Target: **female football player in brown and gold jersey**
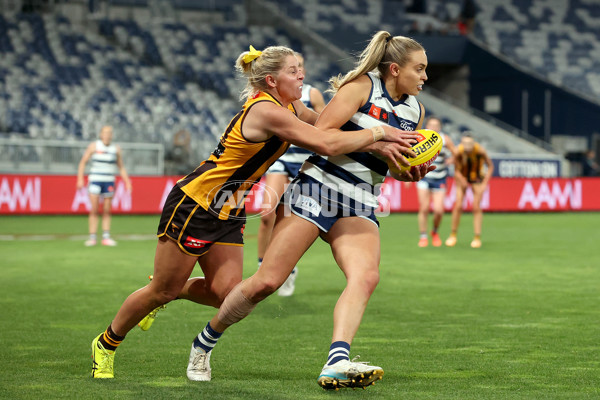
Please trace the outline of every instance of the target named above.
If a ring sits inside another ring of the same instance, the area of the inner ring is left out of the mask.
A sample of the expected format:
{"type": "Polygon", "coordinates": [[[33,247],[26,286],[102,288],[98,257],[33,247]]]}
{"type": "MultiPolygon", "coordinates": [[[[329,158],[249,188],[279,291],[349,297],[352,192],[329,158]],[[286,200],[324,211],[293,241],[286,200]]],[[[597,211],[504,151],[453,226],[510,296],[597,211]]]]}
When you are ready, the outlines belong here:
{"type": "Polygon", "coordinates": [[[467,188],[471,186],[473,193],[473,204],[472,208],[474,229],[474,237],[471,243],[471,247],[476,248],[481,247],[481,234],[483,215],[480,203],[493,173],[494,167],[493,163],[486,151],[481,144],[475,142],[470,134],[465,134],[462,138],[460,143],[457,147],[455,155],[455,173],[454,180],[456,196],[454,207],[452,213],[451,234],[445,242],[446,246],[453,247],[457,241],[457,232],[462,212],[462,204],[467,188]],[[484,166],[488,167],[484,172],[484,166]]]}

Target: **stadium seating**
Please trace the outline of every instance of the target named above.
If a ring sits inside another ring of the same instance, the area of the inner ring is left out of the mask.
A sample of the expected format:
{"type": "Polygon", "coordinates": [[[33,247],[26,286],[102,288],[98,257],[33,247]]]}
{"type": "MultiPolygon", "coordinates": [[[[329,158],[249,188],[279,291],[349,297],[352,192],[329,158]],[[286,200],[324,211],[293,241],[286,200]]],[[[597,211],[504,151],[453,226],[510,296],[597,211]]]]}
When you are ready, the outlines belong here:
{"type": "MultiPolygon", "coordinates": [[[[115,126],[120,141],[164,143],[168,150],[173,133],[181,129],[190,130],[195,151],[204,154],[214,146],[214,139],[239,107],[238,95],[243,82],[235,79],[233,64],[237,56],[251,44],[259,48],[274,44],[287,45],[306,54],[308,81],[324,92],[331,76],[341,71],[325,57],[319,55],[318,50],[291,37],[282,30],[265,26],[247,26],[243,20],[243,6],[240,0],[210,2],[210,13],[223,12],[223,16],[210,23],[192,23],[180,18],[166,18],[144,21],[96,15],[97,28],[77,25],[66,16],[32,14],[0,15],[0,135],[17,134],[34,138],[84,140],[94,139],[102,124],[109,123],[115,126]]],[[[594,69],[598,62],[590,60],[598,49],[587,32],[574,31],[589,38],[578,46],[566,45],[575,33],[560,35],[541,32],[528,34],[519,33],[521,25],[536,19],[539,27],[555,22],[547,8],[534,1],[529,9],[534,16],[518,16],[525,10],[516,0],[506,6],[495,0],[478,14],[478,21],[485,21],[486,15],[495,20],[497,33],[484,32],[480,23],[477,32],[508,55],[517,57],[526,55],[528,46],[538,47],[540,57],[530,57],[530,66],[541,68],[551,77],[557,77],[556,68],[562,69],[566,62],[555,54],[577,58],[578,64],[569,64],[560,78],[574,88],[600,88],[600,79],[592,71],[585,74],[586,81],[581,80],[581,71],[594,69]],[[557,47],[550,53],[539,50],[555,42],[557,47]]],[[[428,1],[430,15],[422,16],[404,13],[402,2],[391,0],[293,0],[289,2],[271,3],[327,38],[337,35],[348,35],[353,31],[362,38],[379,28],[406,34],[412,20],[447,22],[456,19],[462,0],[428,1]]],[[[444,120],[446,131],[456,138],[465,130],[473,130],[469,116],[459,122],[452,120],[455,114],[431,109],[444,120]]],[[[593,25],[598,16],[581,0],[582,11],[564,13],[567,17],[593,25]]],[[[110,4],[124,6],[153,7],[153,0],[112,0],[110,4]]],[[[175,10],[202,9],[206,2],[174,1],[170,2],[175,10]]],[[[498,143],[496,151],[510,151],[498,143]]]]}
{"type": "MultiPolygon", "coordinates": [[[[518,0],[479,0],[475,2],[478,9],[475,28],[473,36],[483,41],[492,49],[509,57],[522,66],[560,86],[597,99],[600,94],[600,14],[597,2],[589,0],[574,0],[567,2],[560,0],[533,0],[525,2],[518,0]]],[[[353,42],[351,31],[363,34],[385,29],[398,34],[410,34],[411,30],[422,33],[429,28],[445,34],[457,34],[456,25],[461,9],[463,0],[428,0],[426,14],[402,13],[403,3],[391,0],[360,1],[356,0],[331,1],[309,0],[293,0],[284,4],[271,0],[271,4],[280,7],[287,15],[302,19],[306,26],[329,37],[342,34],[347,42],[353,42]]]]}
{"type": "MultiPolygon", "coordinates": [[[[177,129],[188,129],[197,140],[192,142],[214,144],[214,140],[239,107],[238,96],[243,82],[235,79],[233,67],[235,59],[251,43],[260,48],[273,44],[280,44],[311,53],[311,49],[290,38],[282,32],[269,27],[247,27],[234,24],[187,24],[179,22],[161,21],[142,26],[133,20],[101,19],[98,23],[99,35],[90,30],[81,30],[63,16],[42,16],[35,14],[21,14],[14,16],[0,16],[0,30],[2,34],[0,70],[0,127],[3,132],[14,132],[34,138],[88,140],[94,137],[103,123],[114,124],[120,141],[146,141],[170,145],[170,137],[177,129]],[[207,133],[212,140],[203,140],[207,133]]],[[[316,57],[311,69],[319,73],[331,73],[332,65],[316,57]]]]}
{"type": "MultiPolygon", "coordinates": [[[[0,15],[0,29],[2,33],[0,65],[0,127],[3,132],[37,138],[54,139],[89,140],[95,137],[102,124],[109,123],[115,126],[120,141],[164,143],[168,147],[173,133],[182,128],[189,130],[197,140],[192,140],[204,155],[214,146],[214,140],[239,107],[237,99],[231,95],[236,89],[231,71],[233,62],[225,55],[218,54],[218,47],[225,39],[225,29],[210,29],[206,37],[187,37],[200,43],[215,43],[215,48],[205,49],[206,57],[195,59],[196,53],[176,55],[178,49],[189,50],[188,42],[178,42],[178,46],[169,48],[168,38],[174,37],[164,27],[156,27],[153,32],[142,29],[133,21],[100,21],[98,30],[103,36],[74,27],[67,18],[60,16],[42,16],[35,14],[22,14],[11,17],[0,15]],[[210,63],[203,64],[206,68],[190,68],[209,59],[210,63]],[[163,59],[182,61],[175,64],[163,63],[163,59]]],[[[251,37],[261,46],[266,40],[282,42],[279,38],[259,30],[251,37]]]]}
{"type": "Polygon", "coordinates": [[[575,0],[568,2],[557,0],[548,1],[534,0],[529,2],[494,0],[477,2],[480,11],[477,15],[477,23],[474,36],[481,39],[493,49],[513,59],[520,65],[531,69],[556,84],[594,98],[598,98],[600,91],[600,16],[597,2],[582,0],[575,0]]]}
{"type": "MultiPolygon", "coordinates": [[[[306,53],[309,82],[324,91],[329,77],[341,71],[322,57],[318,57],[311,48],[291,39],[281,32],[269,27],[245,27],[226,25],[195,25],[178,22],[151,23],[143,28],[133,20],[99,20],[99,36],[89,32],[78,32],[66,17],[20,16],[0,25],[15,39],[5,44],[6,53],[14,62],[3,69],[3,80],[10,78],[9,90],[3,93],[9,105],[3,125],[7,131],[20,132],[33,137],[56,139],[91,140],[104,122],[115,125],[121,141],[145,141],[170,145],[170,135],[182,128],[189,130],[196,142],[208,146],[196,149],[205,154],[214,144],[214,140],[203,140],[203,133],[215,138],[238,107],[236,100],[242,84],[235,77],[232,66],[237,56],[251,43],[258,47],[274,44],[287,45],[306,53]],[[40,49],[29,56],[26,51],[30,46],[28,28],[34,25],[40,49]],[[8,51],[15,42],[16,50],[8,51]]],[[[454,124],[447,115],[447,130],[457,138],[469,126],[454,124]]]]}

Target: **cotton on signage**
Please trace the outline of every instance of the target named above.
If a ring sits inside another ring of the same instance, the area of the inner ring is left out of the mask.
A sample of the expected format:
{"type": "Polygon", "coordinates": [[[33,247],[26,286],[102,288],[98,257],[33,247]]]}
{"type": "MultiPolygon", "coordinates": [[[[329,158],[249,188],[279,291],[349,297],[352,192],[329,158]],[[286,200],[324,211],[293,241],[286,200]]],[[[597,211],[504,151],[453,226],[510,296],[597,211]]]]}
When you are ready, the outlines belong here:
{"type": "Polygon", "coordinates": [[[582,184],[581,180],[574,180],[562,181],[562,185],[558,181],[542,180],[538,185],[534,185],[531,180],[527,180],[524,184],[518,204],[519,210],[545,210],[570,209],[577,210],[582,208],[582,184]]]}

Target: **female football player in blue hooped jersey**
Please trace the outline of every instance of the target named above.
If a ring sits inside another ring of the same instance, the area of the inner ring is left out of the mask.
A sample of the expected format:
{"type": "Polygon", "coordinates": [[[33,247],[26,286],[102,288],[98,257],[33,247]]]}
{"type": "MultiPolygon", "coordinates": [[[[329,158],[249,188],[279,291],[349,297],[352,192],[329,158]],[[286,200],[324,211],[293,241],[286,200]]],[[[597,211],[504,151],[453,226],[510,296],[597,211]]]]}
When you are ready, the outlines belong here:
{"type": "MultiPolygon", "coordinates": [[[[286,153],[277,160],[267,171],[265,175],[263,197],[261,209],[261,219],[258,231],[258,262],[260,266],[270,239],[275,220],[275,210],[287,185],[297,174],[302,164],[313,152],[295,145],[290,146],[286,153]]],[[[315,87],[303,81],[301,103],[320,114],[325,106],[325,101],[320,91],[315,87]]],[[[295,267],[278,291],[279,296],[291,296],[295,289],[295,280],[297,276],[297,268],[295,267]]],[[[301,70],[305,73],[304,56],[296,51],[301,70]]]]}
{"type": "MultiPolygon", "coordinates": [[[[388,142],[387,151],[400,157],[403,152],[410,151],[411,143],[407,139],[415,140],[416,135],[382,124],[351,133],[315,128],[317,114],[299,102],[304,76],[294,52],[287,47],[273,46],[260,51],[253,48],[237,57],[236,67],[248,80],[242,95],[246,101],[241,110],[225,129],[213,153],[192,172],[177,182],[166,199],[157,232],[158,241],[154,261],[153,279],[150,284],[130,294],[124,302],[109,326],[92,341],[92,377],[97,378],[114,378],[114,354],[127,333],[152,311],[176,298],[187,299],[209,306],[220,307],[224,298],[242,279],[243,253],[243,233],[245,221],[244,198],[251,188],[274,162],[285,152],[291,143],[321,154],[332,156],[360,150],[380,140],[388,142]],[[197,262],[204,273],[203,277],[189,279],[197,262]]],[[[209,362],[211,345],[215,343],[219,333],[208,326],[193,341],[187,373],[188,379],[196,381],[206,381],[211,379],[209,362]]],[[[278,286],[286,279],[297,260],[295,256],[284,260],[284,269],[277,270],[278,286]],[[293,260],[292,268],[286,267],[293,260]]]]}
{"type": "MultiPolygon", "coordinates": [[[[326,358],[326,362],[317,381],[324,389],[336,389],[340,387],[367,387],[383,376],[383,368],[350,360],[350,345],[358,329],[369,299],[379,281],[380,244],[378,222],[374,214],[377,207],[378,186],[384,179],[388,170],[386,162],[372,153],[383,155],[388,152],[378,142],[362,148],[363,152],[351,152],[336,156],[313,155],[307,159],[296,178],[290,184],[277,211],[277,219],[270,242],[261,266],[256,273],[231,290],[216,314],[207,326],[217,336],[200,335],[199,339],[212,348],[223,331],[249,314],[258,303],[274,292],[283,283],[298,261],[319,236],[329,243],[334,257],[346,278],[347,284],[334,309],[332,342],[326,358]]],[[[398,36],[392,37],[387,31],[376,33],[362,54],[356,68],[342,77],[332,78],[331,83],[335,95],[323,111],[316,123],[319,128],[332,132],[340,129],[348,133],[384,124],[407,130],[415,130],[421,127],[424,115],[423,106],[414,98],[422,89],[426,79],[427,57],[422,46],[412,39],[398,36]]],[[[421,167],[394,175],[395,179],[417,181],[435,167],[421,167]]]]}

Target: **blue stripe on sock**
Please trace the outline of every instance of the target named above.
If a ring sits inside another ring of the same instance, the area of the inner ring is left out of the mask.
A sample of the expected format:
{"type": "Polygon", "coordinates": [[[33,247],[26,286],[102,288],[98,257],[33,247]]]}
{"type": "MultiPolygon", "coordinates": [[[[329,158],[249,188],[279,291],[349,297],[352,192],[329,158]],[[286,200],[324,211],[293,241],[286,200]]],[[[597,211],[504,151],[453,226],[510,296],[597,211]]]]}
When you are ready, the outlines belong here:
{"type": "Polygon", "coordinates": [[[193,346],[196,348],[202,348],[202,345],[200,341],[198,336],[196,336],[193,342],[193,346]]]}
{"type": "Polygon", "coordinates": [[[216,344],[222,333],[216,332],[208,323],[203,331],[195,338],[193,343],[194,347],[203,349],[207,353],[211,351],[216,344]]]}
{"type": "Polygon", "coordinates": [[[332,365],[340,361],[347,360],[350,358],[346,355],[339,355],[339,356],[331,358],[328,360],[327,365],[332,365]]]}
{"type": "Polygon", "coordinates": [[[331,344],[329,353],[328,358],[327,365],[332,365],[340,361],[345,360],[349,360],[350,344],[342,341],[338,341],[331,344]]]}
{"type": "Polygon", "coordinates": [[[335,341],[337,342],[333,342],[330,347],[330,351],[334,349],[341,348],[345,349],[349,354],[350,348],[350,344],[346,342],[342,341],[335,341]]]}
{"type": "Polygon", "coordinates": [[[200,335],[201,337],[201,342],[203,341],[209,343],[207,344],[211,345],[214,347],[215,343],[216,345],[217,339],[213,339],[209,337],[207,337],[203,331],[200,335]]]}
{"type": "Polygon", "coordinates": [[[214,330],[210,325],[208,322],[204,330],[212,337],[216,339],[220,338],[222,334],[214,330]]]}

